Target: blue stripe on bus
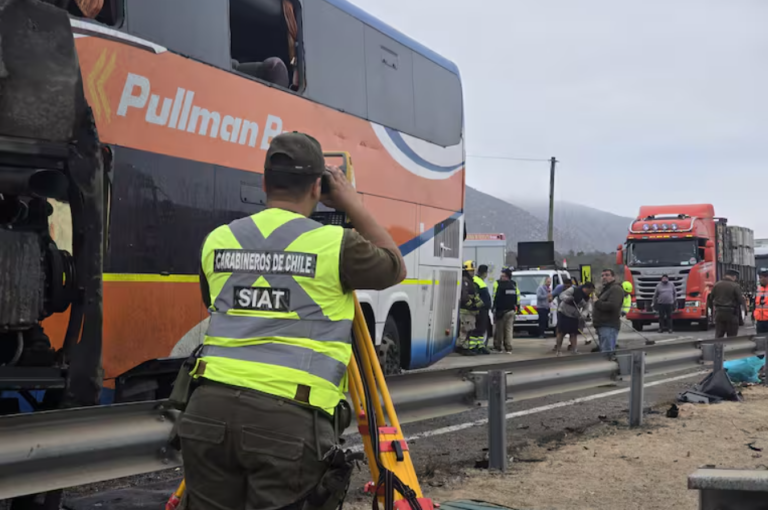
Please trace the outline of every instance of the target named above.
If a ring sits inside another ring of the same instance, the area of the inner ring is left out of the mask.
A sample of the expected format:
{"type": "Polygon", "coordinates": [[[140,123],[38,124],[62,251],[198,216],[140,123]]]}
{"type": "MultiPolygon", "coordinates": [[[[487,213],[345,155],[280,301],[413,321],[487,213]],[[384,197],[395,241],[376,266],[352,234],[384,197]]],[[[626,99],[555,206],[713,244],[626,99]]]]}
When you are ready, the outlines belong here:
{"type": "MultiPolygon", "coordinates": [[[[404,243],[399,247],[402,255],[404,257],[417,249],[422,245],[433,238],[435,234],[435,229],[433,227],[419,235],[404,243]]],[[[444,221],[455,220],[461,216],[461,212],[456,212],[444,221]]]]}
{"type": "Polygon", "coordinates": [[[460,76],[459,70],[456,64],[390,26],[346,0],[325,0],[330,4],[382,33],[425,57],[456,75],[460,76]]]}
{"type": "Polygon", "coordinates": [[[405,154],[410,159],[420,166],[432,171],[441,172],[452,172],[459,169],[464,166],[464,162],[450,166],[443,166],[437,165],[426,160],[415,152],[404,140],[401,133],[390,128],[384,127],[385,130],[390,138],[399,150],[405,154]]]}

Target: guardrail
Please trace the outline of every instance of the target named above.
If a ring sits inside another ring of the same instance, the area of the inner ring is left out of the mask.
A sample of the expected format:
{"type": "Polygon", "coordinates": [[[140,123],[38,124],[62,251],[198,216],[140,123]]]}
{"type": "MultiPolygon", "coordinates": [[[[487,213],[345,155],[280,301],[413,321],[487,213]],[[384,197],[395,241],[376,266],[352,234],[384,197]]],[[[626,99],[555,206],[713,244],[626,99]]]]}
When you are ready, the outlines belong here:
{"type": "MultiPolygon", "coordinates": [[[[179,413],[164,408],[162,402],[154,401],[0,417],[0,500],[156,471],[180,465],[180,455],[166,443],[179,413]]],[[[482,364],[470,367],[433,370],[405,374],[388,379],[388,385],[401,422],[406,423],[459,413],[482,406],[491,393],[506,396],[492,406],[496,415],[504,415],[498,408],[507,398],[521,400],[628,381],[633,367],[632,357],[644,352],[644,369],[640,373],[650,375],[694,368],[705,362],[715,360],[715,343],[722,343],[725,358],[734,359],[765,352],[766,338],[751,336],[712,340],[691,340],[625,350],[610,354],[597,353],[563,357],[511,362],[482,364]],[[493,371],[495,375],[495,388],[488,374],[493,371]],[[498,387],[506,379],[505,392],[498,387]]]]}

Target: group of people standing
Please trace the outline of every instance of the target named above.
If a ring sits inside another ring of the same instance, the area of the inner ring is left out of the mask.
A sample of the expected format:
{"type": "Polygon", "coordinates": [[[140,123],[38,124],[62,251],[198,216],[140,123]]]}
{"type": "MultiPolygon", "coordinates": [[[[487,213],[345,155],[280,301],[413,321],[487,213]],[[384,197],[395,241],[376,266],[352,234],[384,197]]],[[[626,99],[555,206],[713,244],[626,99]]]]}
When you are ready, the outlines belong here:
{"type": "MultiPolygon", "coordinates": [[[[547,324],[552,302],[557,299],[557,314],[556,343],[553,350],[558,357],[562,354],[562,347],[565,337],[569,337],[569,351],[573,354],[578,354],[578,336],[585,329],[587,317],[591,315],[593,325],[597,333],[598,344],[592,351],[610,352],[615,350],[622,317],[626,312],[628,297],[632,289],[618,283],[613,270],[606,269],[601,272],[602,287],[599,294],[593,298],[596,288],[593,282],[585,282],[578,286],[573,280],[567,280],[553,290],[549,291],[550,282],[549,277],[537,290],[537,310],[542,324],[547,324]]],[[[593,340],[587,339],[586,344],[590,344],[593,340]]],[[[544,327],[540,322],[540,330],[544,327]]]]}
{"type": "MultiPolygon", "coordinates": [[[[597,345],[592,351],[611,352],[616,350],[619,331],[631,306],[633,286],[629,281],[618,283],[614,270],[604,269],[601,273],[601,289],[595,296],[596,286],[590,281],[580,285],[573,279],[567,280],[552,289],[551,278],[546,277],[536,291],[536,305],[539,321],[539,337],[543,338],[549,326],[549,315],[557,312],[556,342],[553,351],[560,357],[565,337],[569,337],[568,350],[573,354],[578,354],[578,335],[583,333],[589,315],[597,335],[597,345]]],[[[511,353],[515,320],[519,307],[520,292],[509,269],[502,270],[500,279],[494,283],[492,294],[485,281],[488,273],[487,265],[479,265],[476,270],[471,260],[464,263],[460,310],[461,330],[456,352],[466,355],[491,354],[485,343],[486,334],[493,329],[493,351],[511,353]],[[491,312],[494,318],[493,325],[490,320],[491,312]]],[[[728,271],[709,293],[709,305],[714,311],[717,338],[738,335],[741,307],[746,308],[746,301],[737,282],[739,275],[736,271],[728,271]]],[[[667,275],[663,275],[655,290],[652,307],[659,312],[659,332],[673,332],[672,314],[677,304],[676,288],[667,275]]],[[[768,333],[768,271],[761,271],[760,283],[754,305],[754,319],[759,333],[768,333]]],[[[646,339],[646,345],[656,343],[646,339]]],[[[589,344],[593,341],[588,338],[585,343],[589,344]]]]}
{"type": "Polygon", "coordinates": [[[511,353],[514,324],[519,302],[519,292],[512,278],[511,270],[507,269],[502,270],[500,279],[494,283],[492,296],[485,281],[488,271],[487,265],[479,265],[476,269],[472,261],[464,262],[460,303],[460,334],[456,352],[465,355],[482,355],[491,353],[485,343],[486,334],[493,328],[494,350],[501,353],[511,353]],[[490,313],[494,314],[493,326],[490,320],[490,313]]]}

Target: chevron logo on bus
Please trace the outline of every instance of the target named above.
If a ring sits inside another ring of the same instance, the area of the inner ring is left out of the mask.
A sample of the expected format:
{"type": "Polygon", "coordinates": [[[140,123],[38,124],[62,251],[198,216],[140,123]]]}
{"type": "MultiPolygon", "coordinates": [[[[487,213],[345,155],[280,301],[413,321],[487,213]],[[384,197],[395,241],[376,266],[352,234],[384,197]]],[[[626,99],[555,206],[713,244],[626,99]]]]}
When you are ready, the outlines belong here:
{"type": "Polygon", "coordinates": [[[117,56],[117,52],[104,49],[95,63],[93,68],[86,78],[86,85],[91,98],[91,105],[95,114],[97,121],[111,122],[112,118],[111,108],[104,87],[116,68],[117,56]]]}

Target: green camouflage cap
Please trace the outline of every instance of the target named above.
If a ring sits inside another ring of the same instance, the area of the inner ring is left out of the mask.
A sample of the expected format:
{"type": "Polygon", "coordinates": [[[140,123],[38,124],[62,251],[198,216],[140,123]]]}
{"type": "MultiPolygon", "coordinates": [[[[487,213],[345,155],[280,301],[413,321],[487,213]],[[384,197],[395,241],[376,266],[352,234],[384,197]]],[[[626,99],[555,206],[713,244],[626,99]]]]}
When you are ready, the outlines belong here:
{"type": "Polygon", "coordinates": [[[294,131],[281,134],[272,139],[266,155],[265,169],[297,174],[321,175],[325,169],[325,161],[320,143],[312,136],[294,131]],[[277,165],[272,165],[272,157],[279,154],[284,155],[289,159],[291,163],[281,163],[277,165]]]}

